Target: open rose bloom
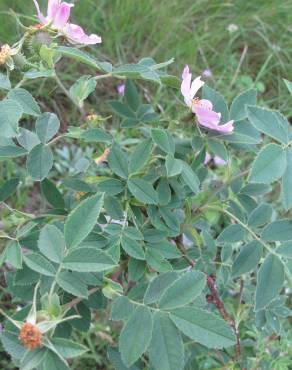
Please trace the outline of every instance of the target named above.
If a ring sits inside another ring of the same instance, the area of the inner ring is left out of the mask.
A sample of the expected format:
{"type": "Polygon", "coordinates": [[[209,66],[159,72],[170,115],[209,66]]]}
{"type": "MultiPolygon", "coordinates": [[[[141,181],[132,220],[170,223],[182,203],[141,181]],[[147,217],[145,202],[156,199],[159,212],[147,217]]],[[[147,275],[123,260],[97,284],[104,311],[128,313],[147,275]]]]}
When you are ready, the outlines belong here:
{"type": "Polygon", "coordinates": [[[192,111],[196,116],[199,124],[204,127],[208,129],[217,131],[223,133],[231,133],[233,130],[233,120],[228,122],[223,125],[220,125],[221,113],[213,112],[213,104],[209,100],[196,98],[196,95],[198,91],[204,84],[200,76],[196,78],[192,81],[192,75],[189,70],[189,66],[186,66],[183,71],[182,78],[181,88],[181,92],[184,98],[185,103],[192,111]]]}
{"type": "Polygon", "coordinates": [[[57,31],[61,35],[65,36],[68,40],[70,42],[74,44],[81,44],[85,45],[101,43],[102,41],[100,37],[94,34],[89,35],[85,34],[84,30],[80,26],[70,23],[69,22],[71,8],[74,7],[74,4],[70,4],[66,2],[62,2],[61,0],[49,0],[47,10],[47,16],[44,16],[40,9],[39,5],[37,0],[33,0],[37,10],[39,21],[44,25],[49,25],[53,29],[57,31]]]}

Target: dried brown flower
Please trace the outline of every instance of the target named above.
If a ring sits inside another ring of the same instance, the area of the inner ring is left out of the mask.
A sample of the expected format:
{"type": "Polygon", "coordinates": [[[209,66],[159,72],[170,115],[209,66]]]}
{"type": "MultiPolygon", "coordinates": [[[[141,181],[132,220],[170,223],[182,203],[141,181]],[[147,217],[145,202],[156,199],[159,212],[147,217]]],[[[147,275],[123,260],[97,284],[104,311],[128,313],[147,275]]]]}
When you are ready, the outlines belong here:
{"type": "Polygon", "coordinates": [[[41,332],[37,326],[30,323],[25,323],[21,328],[19,336],[19,338],[23,345],[27,348],[33,350],[42,346],[42,334],[41,332]]]}
{"type": "Polygon", "coordinates": [[[106,161],[110,152],[110,149],[105,149],[104,153],[99,157],[95,159],[95,163],[98,165],[102,164],[101,163],[106,161]]]}
{"type": "Polygon", "coordinates": [[[7,59],[11,56],[11,51],[12,53],[10,46],[7,44],[6,44],[2,46],[0,50],[0,65],[2,65],[6,63],[7,59]]]}

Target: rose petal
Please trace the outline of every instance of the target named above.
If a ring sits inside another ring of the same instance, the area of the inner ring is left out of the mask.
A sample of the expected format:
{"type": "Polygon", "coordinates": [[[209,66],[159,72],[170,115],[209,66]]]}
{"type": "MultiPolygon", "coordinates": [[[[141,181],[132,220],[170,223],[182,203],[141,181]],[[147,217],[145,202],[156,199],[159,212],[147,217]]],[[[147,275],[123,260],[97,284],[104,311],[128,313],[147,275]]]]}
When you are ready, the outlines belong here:
{"type": "Polygon", "coordinates": [[[58,11],[60,4],[60,0],[50,0],[48,1],[47,12],[47,18],[50,22],[51,21],[53,20],[55,16],[58,11]]]}
{"type": "Polygon", "coordinates": [[[220,121],[221,115],[221,114],[205,108],[195,104],[193,110],[197,117],[199,124],[205,127],[212,129],[216,129],[220,121]]]}
{"type": "Polygon", "coordinates": [[[38,16],[39,19],[42,24],[44,24],[48,23],[47,20],[41,12],[40,9],[39,5],[37,1],[38,0],[33,0],[34,3],[37,10],[38,16]]]}
{"type": "Polygon", "coordinates": [[[101,38],[97,35],[93,34],[89,35],[86,35],[84,31],[80,26],[73,24],[68,23],[64,29],[64,32],[70,42],[76,44],[85,44],[85,45],[101,43],[102,42],[101,38]]]}
{"type": "Polygon", "coordinates": [[[64,28],[69,19],[70,15],[71,9],[74,5],[75,4],[69,4],[65,2],[63,3],[61,3],[53,19],[53,26],[58,29],[64,28]]]}
{"type": "Polygon", "coordinates": [[[204,85],[204,81],[201,80],[201,76],[198,76],[198,77],[194,79],[191,85],[191,89],[190,93],[192,98],[194,98],[200,88],[204,85]]]}
{"type": "Polygon", "coordinates": [[[227,124],[222,125],[218,125],[218,127],[217,131],[224,133],[231,133],[234,129],[233,125],[234,121],[232,120],[231,120],[226,123],[227,124]]]}
{"type": "Polygon", "coordinates": [[[192,103],[191,88],[191,83],[192,75],[189,71],[189,69],[188,65],[186,65],[183,71],[182,75],[181,92],[184,98],[185,104],[190,107],[191,107],[192,103]]]}

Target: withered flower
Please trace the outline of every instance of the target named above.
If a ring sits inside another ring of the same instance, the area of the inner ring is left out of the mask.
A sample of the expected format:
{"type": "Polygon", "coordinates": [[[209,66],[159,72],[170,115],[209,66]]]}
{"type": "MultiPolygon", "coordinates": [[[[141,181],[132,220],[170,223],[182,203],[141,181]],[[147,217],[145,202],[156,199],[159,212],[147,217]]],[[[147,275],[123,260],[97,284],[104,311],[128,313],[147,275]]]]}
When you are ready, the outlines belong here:
{"type": "Polygon", "coordinates": [[[27,348],[31,350],[33,350],[42,346],[42,338],[43,336],[41,332],[37,326],[27,322],[28,323],[24,323],[20,330],[19,338],[23,345],[27,348]]]}

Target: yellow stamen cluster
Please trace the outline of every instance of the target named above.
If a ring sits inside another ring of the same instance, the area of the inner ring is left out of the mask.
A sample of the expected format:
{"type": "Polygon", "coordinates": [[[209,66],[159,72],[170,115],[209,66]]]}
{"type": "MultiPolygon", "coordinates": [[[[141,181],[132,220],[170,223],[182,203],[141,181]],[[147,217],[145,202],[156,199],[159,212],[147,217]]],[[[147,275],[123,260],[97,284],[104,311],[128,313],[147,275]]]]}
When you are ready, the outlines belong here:
{"type": "Polygon", "coordinates": [[[196,97],[192,100],[192,104],[195,105],[200,105],[201,103],[200,99],[197,97],[196,97]]]}
{"type": "Polygon", "coordinates": [[[99,117],[95,114],[88,114],[90,115],[86,115],[88,116],[86,117],[88,121],[93,122],[91,121],[96,121],[98,118],[99,117]]]}
{"type": "Polygon", "coordinates": [[[7,60],[11,55],[12,51],[9,45],[7,44],[6,44],[2,46],[0,50],[0,65],[1,65],[5,64],[7,60]]]}

